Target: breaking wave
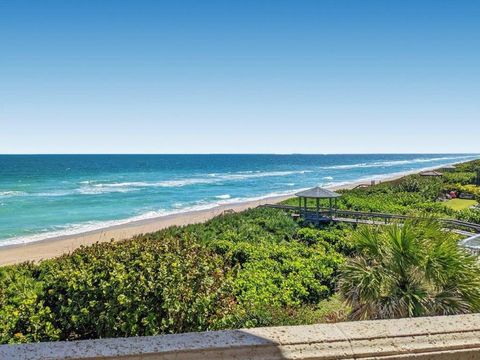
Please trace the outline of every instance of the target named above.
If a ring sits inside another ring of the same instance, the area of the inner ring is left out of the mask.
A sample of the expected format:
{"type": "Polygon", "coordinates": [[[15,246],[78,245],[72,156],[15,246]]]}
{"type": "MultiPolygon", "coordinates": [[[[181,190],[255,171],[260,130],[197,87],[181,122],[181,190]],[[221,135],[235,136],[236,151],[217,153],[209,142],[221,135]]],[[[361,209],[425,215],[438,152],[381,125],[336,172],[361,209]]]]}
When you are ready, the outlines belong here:
{"type": "Polygon", "coordinates": [[[160,187],[181,187],[200,184],[211,184],[229,181],[238,181],[252,178],[273,177],[279,177],[313,172],[309,170],[301,170],[299,171],[284,171],[260,172],[251,171],[239,172],[231,174],[207,174],[207,178],[197,178],[181,179],[150,182],[141,181],[121,182],[112,182],[98,183],[94,181],[83,181],[79,183],[94,188],[137,188],[160,187]]]}
{"type": "Polygon", "coordinates": [[[7,197],[22,196],[27,195],[27,193],[22,191],[0,191],[0,197],[7,197]]]}
{"type": "Polygon", "coordinates": [[[447,157],[425,158],[419,158],[408,160],[401,160],[381,161],[369,163],[360,163],[354,164],[336,165],[320,167],[318,168],[322,169],[344,169],[365,168],[386,167],[390,167],[403,165],[432,162],[449,161],[472,159],[478,157],[477,155],[470,155],[468,156],[447,157]]]}
{"type": "Polygon", "coordinates": [[[220,199],[230,199],[231,197],[231,195],[227,194],[223,194],[225,195],[221,195],[215,196],[215,198],[220,199]]]}

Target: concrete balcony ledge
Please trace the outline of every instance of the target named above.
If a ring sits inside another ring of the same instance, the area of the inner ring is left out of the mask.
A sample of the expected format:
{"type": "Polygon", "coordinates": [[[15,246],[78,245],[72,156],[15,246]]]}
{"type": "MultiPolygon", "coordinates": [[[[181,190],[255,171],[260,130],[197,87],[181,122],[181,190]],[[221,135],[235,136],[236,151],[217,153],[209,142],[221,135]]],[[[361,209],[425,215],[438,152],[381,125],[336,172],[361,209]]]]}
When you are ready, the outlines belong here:
{"type": "Polygon", "coordinates": [[[179,360],[202,359],[214,360],[219,359],[387,359],[480,359],[480,314],[390,320],[367,321],[301,326],[261,328],[156,336],[45,343],[0,346],[0,359],[100,359],[174,359],[179,360]]]}

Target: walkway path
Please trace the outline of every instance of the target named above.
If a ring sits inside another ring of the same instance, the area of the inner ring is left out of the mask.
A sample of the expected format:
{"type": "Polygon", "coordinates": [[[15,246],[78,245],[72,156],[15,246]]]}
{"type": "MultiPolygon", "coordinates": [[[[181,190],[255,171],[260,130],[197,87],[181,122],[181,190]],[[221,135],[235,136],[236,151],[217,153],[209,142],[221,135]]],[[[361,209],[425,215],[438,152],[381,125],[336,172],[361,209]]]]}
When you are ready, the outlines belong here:
{"type": "MultiPolygon", "coordinates": [[[[309,209],[305,212],[302,208],[299,215],[311,222],[326,222],[330,221],[354,224],[381,225],[386,225],[390,224],[394,221],[398,221],[403,222],[407,220],[414,220],[419,218],[411,216],[383,213],[366,212],[342,210],[335,211],[331,214],[325,210],[321,210],[319,214],[315,209],[309,209]]],[[[475,252],[480,252],[480,224],[471,223],[454,219],[438,219],[445,227],[448,230],[466,237],[459,244],[463,247],[475,252]]],[[[291,211],[299,211],[298,207],[280,204],[272,205],[268,204],[263,206],[291,211]]]]}

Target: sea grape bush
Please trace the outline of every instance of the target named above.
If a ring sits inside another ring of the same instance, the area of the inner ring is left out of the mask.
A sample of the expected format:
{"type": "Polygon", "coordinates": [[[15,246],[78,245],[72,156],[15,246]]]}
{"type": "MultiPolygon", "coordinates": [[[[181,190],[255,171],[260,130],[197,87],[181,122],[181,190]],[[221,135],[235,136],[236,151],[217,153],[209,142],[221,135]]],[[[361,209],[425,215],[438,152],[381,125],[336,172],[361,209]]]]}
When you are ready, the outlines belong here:
{"type": "Polygon", "coordinates": [[[43,284],[37,281],[36,277],[35,266],[28,264],[19,266],[0,268],[0,343],[13,343],[36,342],[48,339],[53,340],[59,340],[59,330],[53,324],[55,317],[50,308],[45,306],[41,298],[43,284]]]}
{"type": "Polygon", "coordinates": [[[65,257],[43,269],[44,293],[44,302],[56,314],[60,314],[59,320],[55,324],[62,330],[61,337],[67,339],[124,336],[149,335],[161,333],[196,331],[207,329],[227,310],[232,302],[230,284],[227,278],[228,269],[221,258],[203,248],[187,237],[182,239],[169,237],[157,238],[153,234],[133,241],[110,245],[113,251],[105,252],[103,245],[96,245],[81,253],[65,257]]]}
{"type": "MultiPolygon", "coordinates": [[[[202,243],[222,257],[235,272],[234,291],[238,312],[230,319],[235,327],[244,326],[256,326],[268,324],[265,319],[270,311],[280,311],[277,309],[293,308],[309,304],[314,304],[332,295],[335,287],[334,273],[344,260],[343,254],[338,252],[335,243],[321,240],[315,243],[306,243],[301,240],[303,230],[284,212],[271,209],[259,209],[243,213],[216,218],[199,228],[193,225],[185,228],[184,231],[195,233],[202,243]]],[[[334,233],[338,230],[332,226],[323,233],[334,233]]],[[[321,233],[317,228],[311,231],[321,233]]]]}
{"type": "Polygon", "coordinates": [[[229,269],[221,258],[187,238],[179,239],[152,234],[122,242],[96,245],[80,249],[69,255],[53,260],[46,261],[37,266],[28,264],[0,269],[2,279],[18,272],[22,273],[21,279],[1,284],[0,335],[2,342],[64,340],[122,336],[147,335],[162,333],[208,330],[224,313],[229,313],[233,302],[228,274],[229,269]],[[14,297],[10,294],[23,283],[27,284],[26,291],[14,297]],[[17,307],[18,316],[7,317],[17,307]]]}
{"type": "MultiPolygon", "coordinates": [[[[344,260],[340,236],[350,230],[331,226],[323,230],[307,229],[314,241],[305,241],[307,235],[285,212],[271,209],[256,209],[239,214],[224,215],[202,224],[171,228],[151,234],[136,237],[127,241],[97,244],[79,249],[70,254],[35,265],[30,263],[0,268],[0,342],[5,343],[148,335],[278,324],[280,313],[298,314],[300,323],[318,321],[314,316],[324,316],[317,304],[334,294],[337,268],[344,260]]],[[[295,318],[289,318],[288,323],[295,323],[295,318]]]]}

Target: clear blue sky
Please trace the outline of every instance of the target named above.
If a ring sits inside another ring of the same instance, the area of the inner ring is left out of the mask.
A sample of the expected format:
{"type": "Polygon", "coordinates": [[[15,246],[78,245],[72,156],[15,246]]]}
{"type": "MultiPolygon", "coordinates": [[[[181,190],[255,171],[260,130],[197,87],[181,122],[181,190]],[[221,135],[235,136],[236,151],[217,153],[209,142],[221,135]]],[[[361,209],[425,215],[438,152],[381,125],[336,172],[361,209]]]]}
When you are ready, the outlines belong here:
{"type": "Polygon", "coordinates": [[[356,0],[268,1],[162,1],[78,0],[42,1],[0,0],[0,153],[355,153],[378,152],[480,152],[480,1],[360,1],[356,0]]]}

